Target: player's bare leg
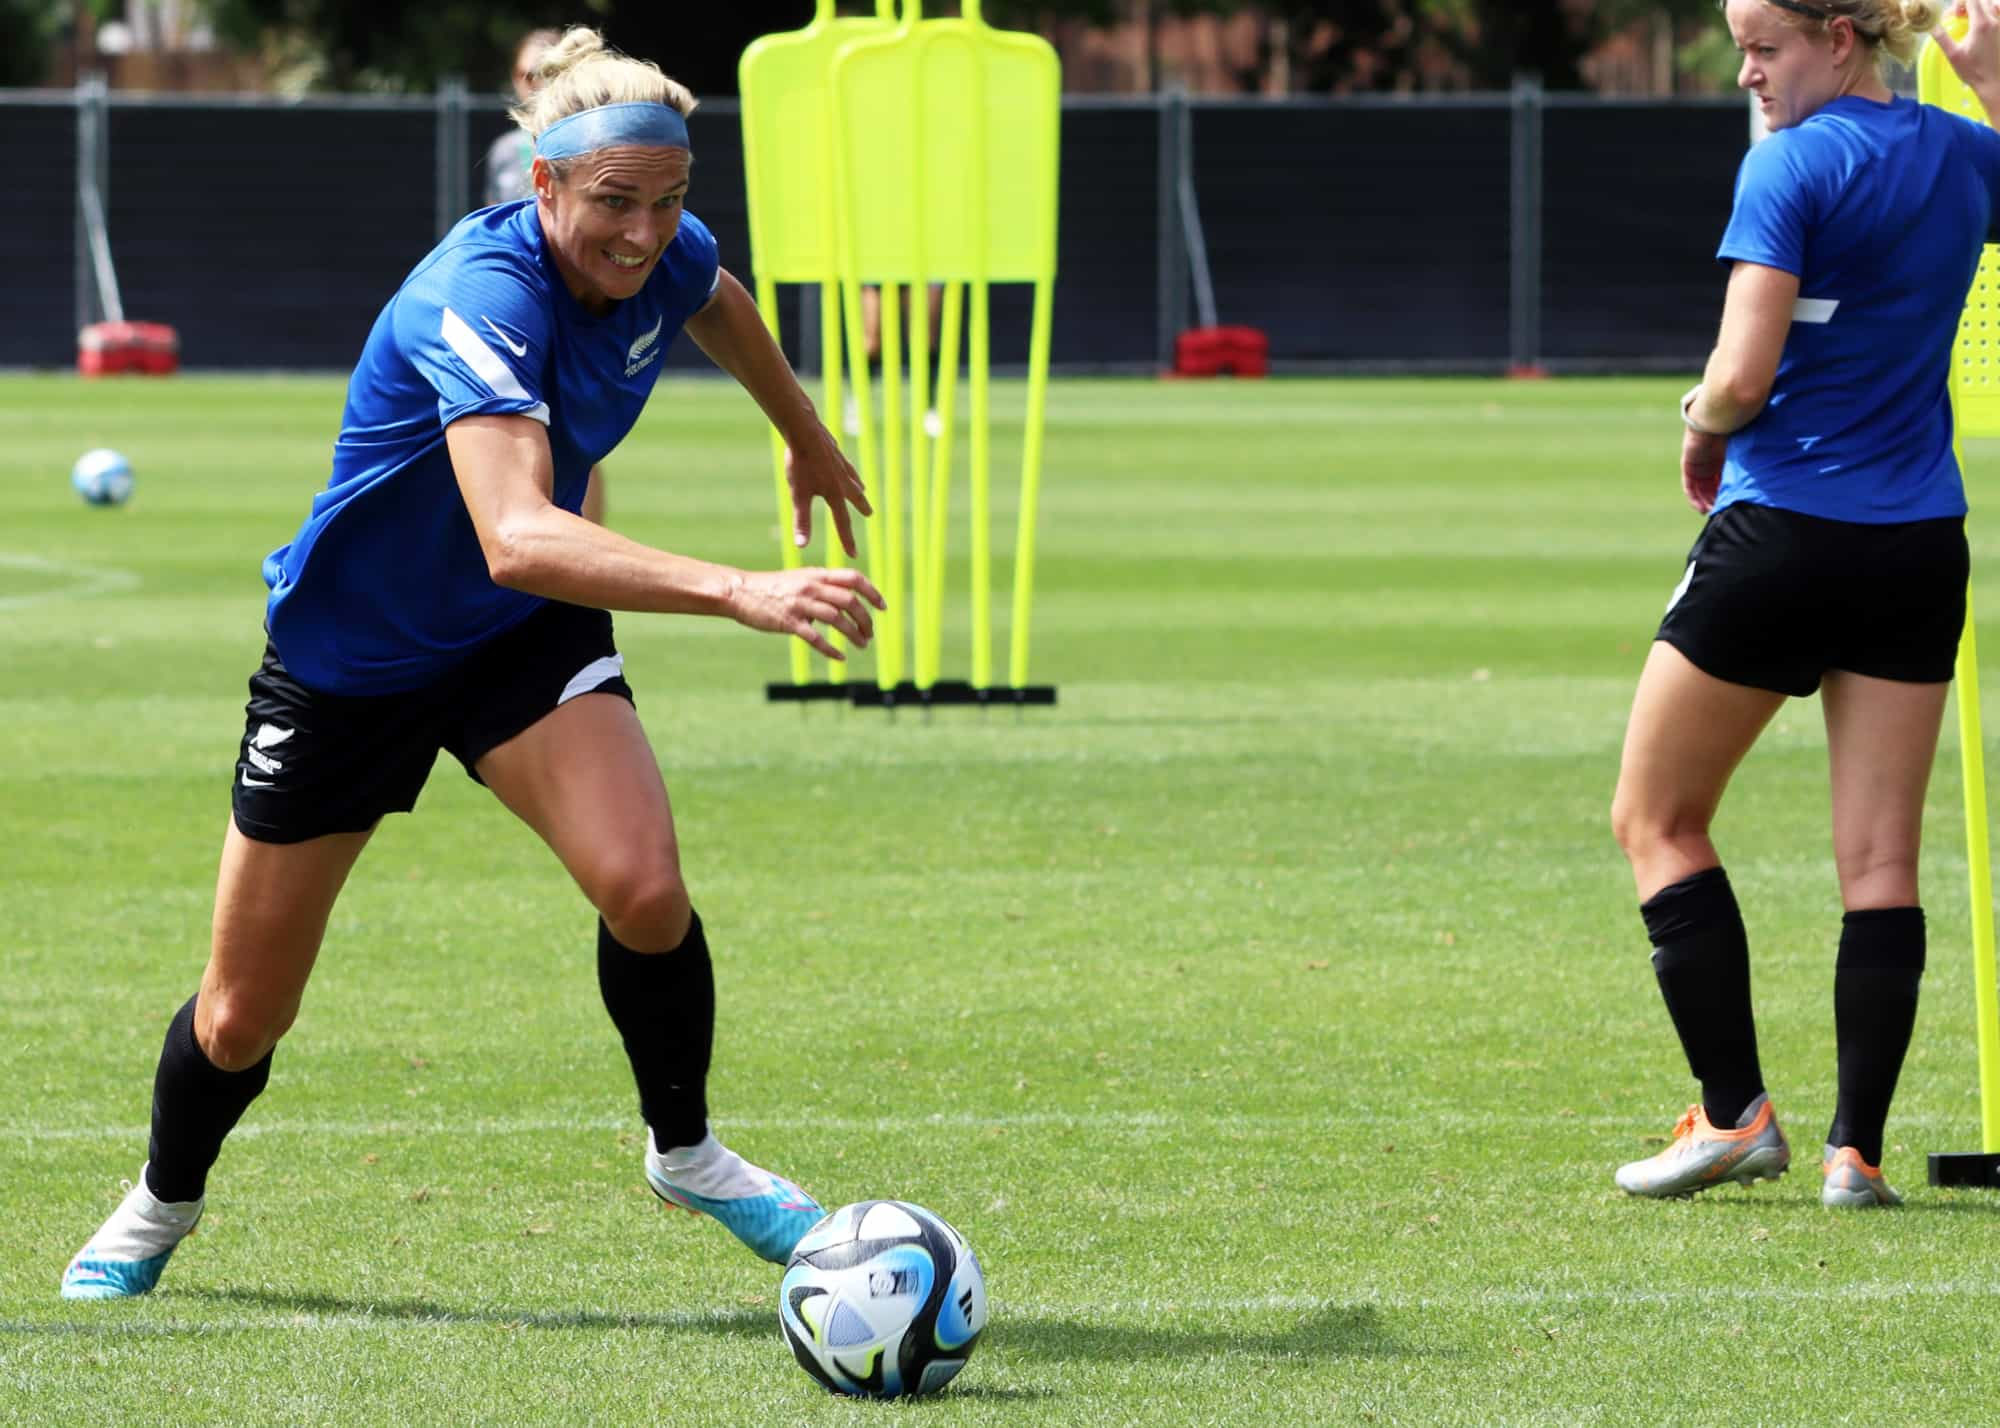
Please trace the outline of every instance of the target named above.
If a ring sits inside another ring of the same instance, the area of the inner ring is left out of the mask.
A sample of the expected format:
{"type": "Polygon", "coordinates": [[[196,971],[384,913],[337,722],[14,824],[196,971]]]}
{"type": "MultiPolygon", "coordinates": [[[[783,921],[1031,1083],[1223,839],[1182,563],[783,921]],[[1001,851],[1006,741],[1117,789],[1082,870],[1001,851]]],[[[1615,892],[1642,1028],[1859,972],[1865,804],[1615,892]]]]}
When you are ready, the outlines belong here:
{"type": "Polygon", "coordinates": [[[1773,1179],[1789,1166],[1790,1150],[1764,1092],[1751,1009],[1747,943],[1739,910],[1708,830],[1732,774],[1786,696],[1724,681],[1701,671],[1673,644],[1654,643],[1634,700],[1613,807],[1613,829],[1630,862],[1662,992],[1704,1101],[1684,1114],[1666,1151],[1620,1167],[1615,1180],[1628,1193],[1657,1197],[1689,1194],[1725,1180],[1773,1179]]]}
{"type": "Polygon", "coordinates": [[[150,1292],[180,1241],[193,1230],[205,1206],[205,1181],[224,1139],[267,1080],[273,1049],[296,1016],[334,902],[370,833],[335,834],[295,844],[262,843],[244,836],[232,821],[227,831],[218,880],[210,957],[198,994],[180,1009],[169,1025],[155,1079],[150,1154],[123,1201],[72,1260],[63,1275],[61,1293],[71,1299],[121,1298],[150,1292]]]}
{"type": "Polygon", "coordinates": [[[824,1210],[792,1182],[743,1160],[708,1132],[705,1088],[713,1036],[714,982],[705,934],[682,880],[671,808],[658,765],[633,706],[618,694],[590,693],[572,699],[479,760],[478,773],[499,798],[547,842],[600,913],[598,959],[601,992],[632,1065],[649,1134],[645,1168],[650,1187],[669,1203],[713,1216],[760,1256],[781,1263],[824,1210]]]}

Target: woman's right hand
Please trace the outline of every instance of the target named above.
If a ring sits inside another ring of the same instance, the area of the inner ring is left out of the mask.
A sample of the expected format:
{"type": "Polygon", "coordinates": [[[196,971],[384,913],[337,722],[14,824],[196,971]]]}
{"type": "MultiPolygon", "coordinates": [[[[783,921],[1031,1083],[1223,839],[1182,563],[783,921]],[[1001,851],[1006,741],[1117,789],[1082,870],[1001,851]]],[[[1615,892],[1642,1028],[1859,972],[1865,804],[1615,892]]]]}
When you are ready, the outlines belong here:
{"type": "Polygon", "coordinates": [[[873,635],[873,620],[868,606],[886,610],[886,602],[875,586],[859,570],[810,567],[778,571],[738,572],[731,580],[726,609],[732,618],[753,629],[796,636],[830,659],[844,659],[819,627],[837,630],[856,648],[867,647],[873,635]]]}
{"type": "Polygon", "coordinates": [[[1718,493],[1728,446],[1728,437],[1689,430],[1685,431],[1681,461],[1681,475],[1683,490],[1691,506],[1699,513],[1706,515],[1711,511],[1718,493]]]}

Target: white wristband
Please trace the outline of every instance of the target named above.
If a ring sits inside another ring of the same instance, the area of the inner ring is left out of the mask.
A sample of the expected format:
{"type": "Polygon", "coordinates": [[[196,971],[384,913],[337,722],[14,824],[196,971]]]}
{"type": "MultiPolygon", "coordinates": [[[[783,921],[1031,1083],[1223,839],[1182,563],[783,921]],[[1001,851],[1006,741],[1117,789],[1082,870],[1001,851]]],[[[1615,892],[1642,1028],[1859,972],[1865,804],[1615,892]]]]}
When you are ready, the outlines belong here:
{"type": "Polygon", "coordinates": [[[1728,433],[1715,431],[1696,422],[1692,414],[1693,405],[1703,390],[1702,383],[1698,383],[1683,396],[1680,405],[1680,414],[1685,425],[1689,430],[1699,434],[1711,436],[1722,436],[1728,433]]]}

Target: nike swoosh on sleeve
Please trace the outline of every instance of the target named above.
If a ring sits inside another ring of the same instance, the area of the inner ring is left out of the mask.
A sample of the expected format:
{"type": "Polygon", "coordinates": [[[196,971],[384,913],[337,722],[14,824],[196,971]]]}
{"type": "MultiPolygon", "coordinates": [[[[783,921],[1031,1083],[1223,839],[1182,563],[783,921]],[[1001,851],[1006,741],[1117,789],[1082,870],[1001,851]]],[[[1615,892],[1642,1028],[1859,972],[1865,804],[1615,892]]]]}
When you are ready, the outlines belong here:
{"type": "MultiPolygon", "coordinates": [[[[458,357],[498,396],[526,401],[533,400],[507,363],[451,308],[445,307],[442,313],[440,335],[458,357]]],[[[551,420],[547,403],[537,403],[520,413],[546,425],[551,420]]]]}
{"type": "Polygon", "coordinates": [[[515,356],[525,356],[528,349],[525,343],[517,343],[502,329],[489,318],[482,315],[481,321],[488,327],[515,356]]]}

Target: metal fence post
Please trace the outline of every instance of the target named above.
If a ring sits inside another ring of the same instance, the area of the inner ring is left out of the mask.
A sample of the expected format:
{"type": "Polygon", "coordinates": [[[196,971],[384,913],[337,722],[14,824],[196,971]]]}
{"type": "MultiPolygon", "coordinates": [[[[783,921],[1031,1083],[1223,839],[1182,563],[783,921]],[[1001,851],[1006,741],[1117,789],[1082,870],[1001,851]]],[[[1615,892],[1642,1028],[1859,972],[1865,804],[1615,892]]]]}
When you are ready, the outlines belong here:
{"type": "Polygon", "coordinates": [[[469,91],[463,76],[446,76],[440,79],[435,97],[436,229],[440,237],[470,210],[469,91]]]}
{"type": "Polygon", "coordinates": [[[1542,372],[1543,150],[1543,89],[1538,74],[1517,75],[1511,93],[1512,170],[1511,191],[1510,371],[1524,375],[1542,372]]]}
{"type": "Polygon", "coordinates": [[[104,318],[92,242],[93,232],[103,226],[103,209],[108,203],[108,85],[102,72],[91,71],[79,76],[74,94],[76,130],[74,261],[74,311],[78,330],[104,318]],[[99,210],[94,224],[90,206],[93,193],[99,210]]]}
{"type": "Polygon", "coordinates": [[[1173,370],[1177,335],[1188,327],[1189,280],[1186,237],[1182,224],[1181,194],[1184,178],[1191,176],[1192,158],[1186,95],[1178,89],[1155,97],[1158,143],[1156,195],[1157,260],[1158,264],[1156,362],[1161,371],[1173,370]]]}

